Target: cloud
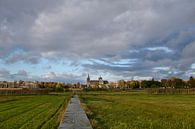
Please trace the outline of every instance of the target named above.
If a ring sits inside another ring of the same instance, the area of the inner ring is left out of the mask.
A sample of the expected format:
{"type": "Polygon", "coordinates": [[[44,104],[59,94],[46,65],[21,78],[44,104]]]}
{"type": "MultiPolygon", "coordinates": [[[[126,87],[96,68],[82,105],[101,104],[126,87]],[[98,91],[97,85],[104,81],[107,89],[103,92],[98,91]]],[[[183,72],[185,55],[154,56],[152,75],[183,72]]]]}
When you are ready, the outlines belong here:
{"type": "Polygon", "coordinates": [[[5,69],[1,69],[0,72],[0,81],[6,80],[7,81],[21,80],[28,81],[46,81],[63,82],[69,83],[80,82],[85,82],[82,80],[84,80],[86,75],[81,75],[83,74],[79,75],[71,74],[62,72],[62,73],[51,72],[43,73],[39,76],[38,75],[34,75],[31,73],[24,70],[20,70],[15,73],[10,72],[10,71],[5,69]]]}
{"type": "MultiPolygon", "coordinates": [[[[80,70],[80,74],[89,71],[95,74],[104,71],[113,76],[120,75],[124,77],[139,76],[144,76],[148,74],[153,75],[153,68],[160,67],[170,67],[170,71],[181,71],[182,74],[175,74],[182,77],[188,71],[191,70],[191,66],[194,62],[194,52],[195,30],[194,26],[195,18],[195,0],[162,0],[145,0],[141,1],[131,0],[125,0],[121,1],[115,0],[111,2],[108,0],[91,0],[93,1],[85,0],[57,0],[59,1],[45,0],[40,1],[38,0],[31,1],[21,0],[16,1],[6,0],[1,0],[0,5],[0,57],[6,65],[16,64],[19,62],[26,64],[38,66],[46,64],[41,64],[42,59],[46,59],[52,62],[64,61],[72,63],[64,63],[65,67],[73,66],[80,70]],[[135,60],[134,63],[130,62],[122,62],[125,60],[135,60]]],[[[60,76],[60,73],[56,72],[46,74],[44,70],[42,76],[49,79],[58,78],[53,80],[63,80],[62,77],[70,81],[69,74],[60,76]]],[[[158,70],[164,75],[172,76],[173,74],[158,70]]],[[[62,73],[65,72],[62,68],[62,73]]],[[[41,76],[33,78],[39,78],[41,76]]],[[[78,75],[78,73],[73,73],[78,75]]]]}
{"type": "Polygon", "coordinates": [[[28,74],[25,70],[22,70],[18,71],[19,72],[15,75],[22,76],[28,76],[28,74]]]}
{"type": "Polygon", "coordinates": [[[27,73],[25,70],[20,70],[16,73],[13,73],[6,69],[0,69],[0,80],[6,80],[10,81],[17,80],[27,80],[25,81],[31,80],[29,77],[28,71],[27,73]]]}
{"type": "Polygon", "coordinates": [[[40,59],[40,55],[38,55],[34,53],[20,52],[18,53],[14,53],[9,56],[5,59],[5,63],[8,64],[12,64],[17,62],[22,61],[26,63],[33,64],[38,64],[38,63],[40,59]]]}
{"type": "Polygon", "coordinates": [[[76,82],[83,82],[83,78],[81,76],[72,74],[62,73],[61,73],[50,72],[46,73],[42,75],[41,76],[39,80],[49,81],[53,81],[58,82],[58,81],[63,82],[67,82],[71,83],[76,82]]]}
{"type": "Polygon", "coordinates": [[[191,42],[190,44],[186,45],[182,52],[182,57],[185,58],[195,58],[194,56],[195,54],[195,50],[194,52],[195,48],[195,41],[191,42]]]}
{"type": "Polygon", "coordinates": [[[0,71],[0,79],[3,79],[10,78],[10,72],[8,70],[2,69],[0,71]]]}

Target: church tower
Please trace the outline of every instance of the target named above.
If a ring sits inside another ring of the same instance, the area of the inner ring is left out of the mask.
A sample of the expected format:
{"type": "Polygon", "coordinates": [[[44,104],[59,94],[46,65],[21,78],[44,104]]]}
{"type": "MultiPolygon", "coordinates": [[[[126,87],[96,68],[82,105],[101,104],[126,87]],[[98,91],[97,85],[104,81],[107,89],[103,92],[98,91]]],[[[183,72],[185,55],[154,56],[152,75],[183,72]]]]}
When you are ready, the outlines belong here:
{"type": "Polygon", "coordinates": [[[99,86],[101,89],[104,84],[103,78],[100,76],[99,79],[99,86]]]}
{"type": "Polygon", "coordinates": [[[90,85],[90,77],[88,73],[87,82],[87,87],[91,86],[90,85]]]}

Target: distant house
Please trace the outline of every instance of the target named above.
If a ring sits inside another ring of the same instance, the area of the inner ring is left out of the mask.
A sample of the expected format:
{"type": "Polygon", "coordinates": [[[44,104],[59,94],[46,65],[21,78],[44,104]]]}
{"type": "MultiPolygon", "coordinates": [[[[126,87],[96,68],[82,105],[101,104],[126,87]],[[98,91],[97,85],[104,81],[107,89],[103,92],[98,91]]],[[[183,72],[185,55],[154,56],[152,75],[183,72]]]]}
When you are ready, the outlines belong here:
{"type": "Polygon", "coordinates": [[[18,81],[10,82],[4,81],[0,81],[0,88],[31,88],[29,89],[35,88],[39,88],[38,83],[38,82],[24,81],[18,81]]]}
{"type": "Polygon", "coordinates": [[[21,87],[24,88],[31,88],[29,89],[39,88],[38,83],[39,82],[35,82],[27,81],[26,83],[25,81],[21,87]]]}
{"type": "Polygon", "coordinates": [[[0,88],[14,88],[16,86],[15,82],[10,82],[4,81],[0,81],[0,88]]]}
{"type": "Polygon", "coordinates": [[[90,77],[88,73],[87,82],[87,87],[96,88],[104,88],[102,87],[108,88],[108,86],[109,82],[107,80],[103,80],[103,78],[101,76],[97,79],[99,80],[90,80],[90,77]]]}
{"type": "Polygon", "coordinates": [[[0,88],[7,88],[8,86],[6,81],[0,81],[0,88]]]}
{"type": "Polygon", "coordinates": [[[110,82],[109,85],[110,88],[118,88],[119,87],[118,82],[110,82]]]}

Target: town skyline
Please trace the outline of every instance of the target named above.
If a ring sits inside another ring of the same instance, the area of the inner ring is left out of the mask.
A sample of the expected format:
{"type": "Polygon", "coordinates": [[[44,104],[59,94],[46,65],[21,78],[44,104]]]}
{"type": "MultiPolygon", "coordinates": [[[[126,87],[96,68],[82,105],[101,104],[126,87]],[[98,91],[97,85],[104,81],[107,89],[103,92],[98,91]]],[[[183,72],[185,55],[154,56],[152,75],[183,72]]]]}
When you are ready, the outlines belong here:
{"type": "Polygon", "coordinates": [[[0,81],[12,81],[16,80],[68,82],[81,82],[85,80],[88,73],[95,79],[101,75],[105,79],[111,81],[124,79],[125,80],[142,80],[155,78],[156,80],[166,78],[177,77],[186,80],[191,76],[195,76],[195,11],[195,0],[166,0],[162,1],[150,0],[137,1],[133,0],[114,1],[106,0],[101,1],[97,0],[57,0],[59,1],[45,0],[40,1],[20,0],[15,1],[7,0],[0,0],[0,81]]]}

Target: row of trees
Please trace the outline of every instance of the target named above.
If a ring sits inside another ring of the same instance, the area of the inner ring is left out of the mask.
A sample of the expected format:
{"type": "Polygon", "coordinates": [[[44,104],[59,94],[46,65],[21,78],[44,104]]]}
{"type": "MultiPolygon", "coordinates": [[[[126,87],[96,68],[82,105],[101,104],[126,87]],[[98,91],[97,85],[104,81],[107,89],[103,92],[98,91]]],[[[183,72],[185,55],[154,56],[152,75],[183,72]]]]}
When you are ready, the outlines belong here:
{"type": "Polygon", "coordinates": [[[65,83],[53,82],[39,82],[38,85],[38,87],[43,88],[47,88],[53,91],[65,91],[63,90],[68,88],[68,87],[65,83]]]}
{"type": "Polygon", "coordinates": [[[66,91],[70,88],[81,88],[81,84],[79,82],[76,84],[66,83],[68,84],[57,82],[39,82],[38,85],[39,88],[47,88],[54,91],[62,91],[66,90],[66,91]]]}
{"type": "MultiPolygon", "coordinates": [[[[118,86],[116,87],[123,88],[129,88],[133,89],[138,88],[158,88],[162,87],[167,88],[195,88],[195,78],[191,77],[190,76],[189,80],[185,81],[179,78],[173,77],[170,79],[162,79],[161,81],[157,81],[153,79],[151,80],[135,81],[136,80],[130,81],[126,81],[122,80],[118,81],[118,86]]],[[[113,87],[111,82],[110,87],[113,87]]]]}

